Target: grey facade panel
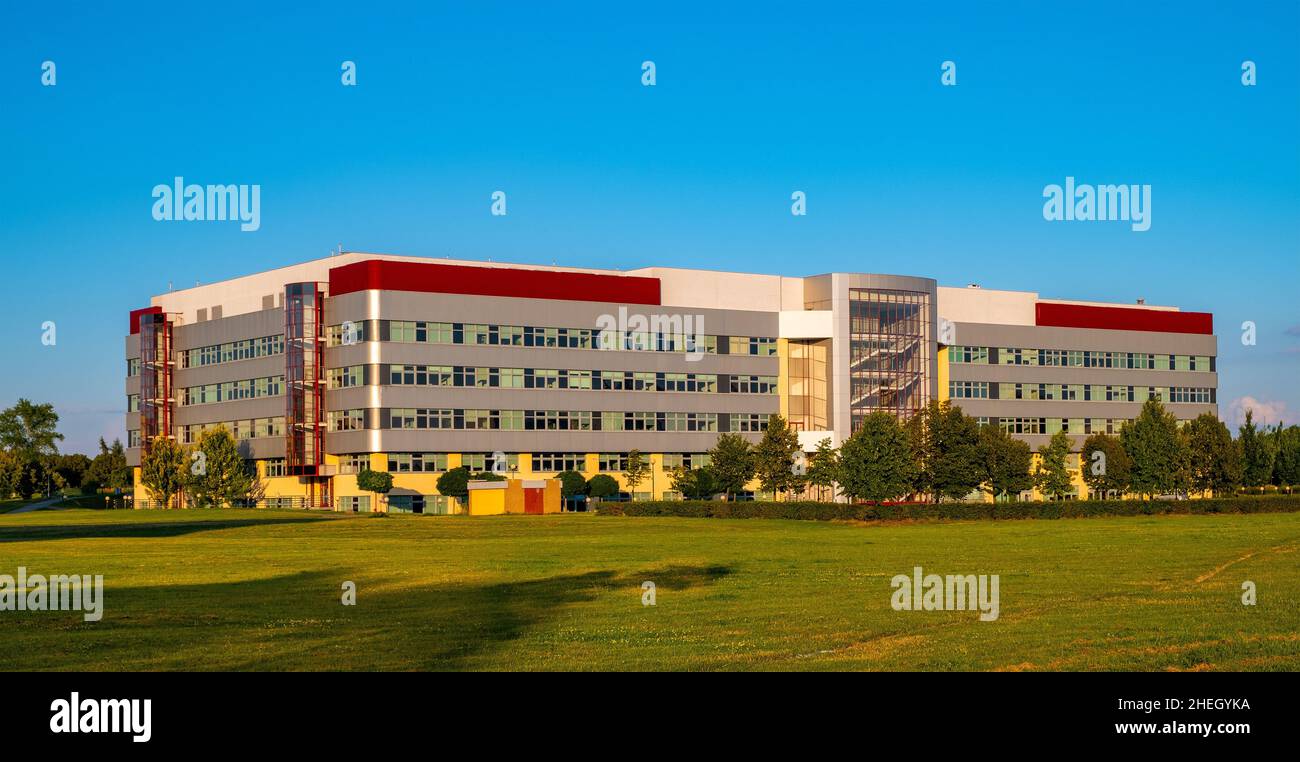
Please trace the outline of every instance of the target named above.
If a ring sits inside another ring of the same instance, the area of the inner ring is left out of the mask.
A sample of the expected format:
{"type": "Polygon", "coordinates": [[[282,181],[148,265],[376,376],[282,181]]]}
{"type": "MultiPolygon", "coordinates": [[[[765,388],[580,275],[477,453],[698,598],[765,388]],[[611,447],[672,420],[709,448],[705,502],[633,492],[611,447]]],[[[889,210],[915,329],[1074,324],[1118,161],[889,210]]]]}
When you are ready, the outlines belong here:
{"type": "MultiPolygon", "coordinates": [[[[997,418],[1098,418],[1131,419],[1138,415],[1143,403],[1135,402],[1011,400],[954,399],[952,403],[971,416],[997,418]]],[[[1217,408],[1214,404],[1167,403],[1165,408],[1181,419],[1191,419],[1205,412],[1217,413],[1217,408]]]]}
{"type": "Polygon", "coordinates": [[[615,302],[571,301],[393,291],[383,291],[378,294],[377,315],[370,314],[370,297],[367,292],[357,292],[329,298],[326,314],[329,324],[338,324],[346,320],[358,321],[374,317],[387,320],[409,320],[568,328],[599,328],[598,318],[604,315],[618,318],[621,306],[629,317],[633,315],[691,318],[696,334],[777,337],[779,317],[775,312],[704,309],[653,305],[628,305],[615,302]]]}
{"type": "Polygon", "coordinates": [[[1217,354],[1217,337],[1213,335],[1187,334],[1141,331],[1123,331],[1096,329],[1003,325],[972,323],[954,323],[955,335],[953,344],[968,346],[982,346],[1016,348],[1116,351],[1213,356],[1217,354]]]}
{"type": "Polygon", "coordinates": [[[174,410],[174,422],[176,426],[210,423],[228,422],[238,420],[285,416],[286,402],[284,396],[279,396],[188,406],[176,406],[174,410]]]}
{"type": "Polygon", "coordinates": [[[1139,386],[1217,388],[1217,373],[1197,371],[1175,371],[1045,366],[1003,365],[955,363],[949,366],[950,381],[983,381],[1009,383],[1043,383],[1139,386]]]}
{"type": "Polygon", "coordinates": [[[285,375],[285,354],[279,354],[256,358],[176,370],[173,375],[173,387],[178,390],[190,387],[222,382],[244,380],[285,375]]]}
{"type": "MultiPolygon", "coordinates": [[[[646,452],[706,452],[716,444],[719,434],[711,432],[604,432],[538,431],[429,431],[386,430],[378,432],[339,432],[326,434],[326,451],[332,454],[369,452],[372,433],[378,437],[378,452],[529,452],[624,452],[636,449],[646,452]]],[[[761,434],[747,433],[741,435],[755,444],[761,438],[761,434]]]]}
{"type": "MultiPolygon", "coordinates": [[[[652,412],[779,413],[778,395],[639,392],[574,390],[385,386],[378,389],[378,407],[593,411],[652,412]]],[[[357,387],[327,391],[327,409],[334,410],[373,407],[370,390],[357,387]]]]}
{"type": "Polygon", "coordinates": [[[370,363],[373,355],[379,363],[552,369],[595,370],[716,374],[777,375],[779,368],[778,358],[747,355],[701,355],[697,361],[688,360],[683,352],[624,351],[553,348],[389,342],[378,342],[377,350],[368,342],[354,345],[333,347],[326,350],[327,367],[342,367],[370,363]]]}
{"type": "Polygon", "coordinates": [[[173,329],[173,344],[175,349],[179,351],[247,339],[283,334],[284,330],[284,310],[274,309],[248,313],[186,325],[175,325],[173,329]]]}

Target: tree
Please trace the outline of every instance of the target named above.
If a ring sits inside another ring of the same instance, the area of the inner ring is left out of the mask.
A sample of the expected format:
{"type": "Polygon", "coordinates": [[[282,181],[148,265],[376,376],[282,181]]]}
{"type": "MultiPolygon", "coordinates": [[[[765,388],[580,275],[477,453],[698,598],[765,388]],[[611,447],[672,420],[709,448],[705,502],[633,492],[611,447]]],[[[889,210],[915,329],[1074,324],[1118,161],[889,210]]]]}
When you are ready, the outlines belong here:
{"type": "Polygon", "coordinates": [[[1185,442],[1179,431],[1176,418],[1166,410],[1159,400],[1149,399],[1143,406],[1138,416],[1121,427],[1120,441],[1131,462],[1130,488],[1134,492],[1147,497],[1175,492],[1185,488],[1187,481],[1187,452],[1185,442]]]}
{"type": "Polygon", "coordinates": [[[741,492],[753,476],[755,467],[752,447],[742,436],[732,433],[725,433],[720,435],[716,444],[710,452],[710,464],[709,468],[715,487],[730,499],[734,493],[741,492]]]}
{"type": "Polygon", "coordinates": [[[15,458],[22,471],[15,490],[26,499],[47,485],[52,474],[49,470],[50,460],[58,454],[57,442],[63,440],[63,435],[57,432],[58,416],[51,403],[35,404],[22,397],[14,406],[0,412],[0,448],[15,458]]]}
{"type": "Polygon", "coordinates": [[[130,468],[127,464],[124,449],[120,441],[116,439],[110,448],[101,437],[99,441],[99,452],[91,462],[82,486],[93,491],[100,488],[106,488],[112,490],[124,490],[131,486],[132,475],[130,468]]]}
{"type": "Polygon", "coordinates": [[[1221,422],[1215,414],[1207,412],[1200,415],[1185,425],[1182,431],[1188,449],[1189,485],[1198,492],[1211,492],[1215,497],[1225,493],[1231,494],[1240,486],[1243,476],[1242,458],[1240,445],[1234,441],[1228,427],[1221,422]]]}
{"type": "Polygon", "coordinates": [[[8,453],[0,451],[0,500],[9,499],[17,490],[22,474],[22,467],[16,458],[8,453]]]}
{"type": "Polygon", "coordinates": [[[673,489],[681,493],[684,499],[691,500],[708,500],[720,491],[716,480],[710,467],[704,467],[688,470],[683,467],[679,467],[672,472],[670,479],[673,489]]]}
{"type": "Polygon", "coordinates": [[[1271,483],[1276,455],[1272,438],[1266,432],[1261,432],[1253,422],[1253,410],[1247,409],[1245,423],[1239,428],[1239,441],[1242,455],[1243,471],[1243,485],[1250,487],[1260,487],[1271,483]]]}
{"type": "Polygon", "coordinates": [[[172,499],[182,492],[189,478],[187,459],[183,448],[171,438],[159,437],[152,440],[148,451],[141,459],[141,483],[149,493],[151,498],[161,504],[162,508],[170,508],[172,499]]]}
{"type": "Polygon", "coordinates": [[[23,397],[12,407],[0,412],[0,447],[23,460],[35,460],[58,455],[57,442],[64,438],[57,430],[58,416],[51,403],[35,404],[23,397]]]}
{"type": "Polygon", "coordinates": [[[436,488],[440,494],[464,502],[468,497],[468,482],[470,478],[470,472],[467,466],[462,466],[448,470],[439,477],[436,483],[436,488]]]}
{"type": "Polygon", "coordinates": [[[916,491],[930,494],[936,503],[945,498],[962,499],[977,489],[982,482],[982,470],[979,458],[979,424],[947,401],[932,401],[909,419],[906,427],[912,444],[913,456],[918,463],[918,474],[915,486],[916,491]]]}
{"type": "Polygon", "coordinates": [[[1276,453],[1274,468],[1274,483],[1285,486],[1291,486],[1300,485],[1300,426],[1293,425],[1284,429],[1280,423],[1275,431],[1276,453]]]}
{"type": "Polygon", "coordinates": [[[223,424],[203,431],[189,457],[189,477],[188,490],[195,506],[228,507],[246,499],[252,486],[253,479],[233,437],[223,424]]]}
{"type": "Polygon", "coordinates": [[[92,461],[88,456],[78,453],[55,456],[50,463],[54,471],[67,486],[82,487],[92,461]]]}
{"type": "Polygon", "coordinates": [[[797,433],[789,427],[785,419],[779,415],[772,415],[762,438],[753,451],[753,457],[755,472],[762,490],[777,493],[795,489],[805,482],[805,475],[795,471],[796,456],[801,450],[797,433]]]}
{"type": "MultiPolygon", "coordinates": [[[[356,476],[358,488],[373,493],[377,499],[371,511],[377,511],[382,496],[390,492],[393,486],[393,474],[386,471],[375,471],[365,467],[356,476]]],[[[440,477],[438,485],[439,491],[442,492],[442,480],[440,477]]]]}
{"type": "Polygon", "coordinates": [[[1031,489],[1035,483],[1031,473],[1032,461],[1031,449],[1027,443],[1014,437],[1000,426],[980,426],[979,448],[983,490],[993,496],[996,501],[1000,496],[1013,499],[1022,492],[1031,489]]]}
{"type": "Polygon", "coordinates": [[[1039,460],[1035,470],[1034,479],[1035,486],[1050,499],[1057,500],[1062,499],[1073,491],[1071,471],[1068,467],[1068,459],[1072,445],[1071,437],[1061,430],[1052,435],[1048,442],[1038,448],[1039,460]]]}
{"type": "Polygon", "coordinates": [[[838,482],[843,493],[851,499],[881,502],[898,499],[911,492],[917,476],[917,467],[912,455],[911,443],[906,431],[893,414],[877,410],[866,417],[859,427],[842,445],[839,452],[838,482]]]}
{"type": "Polygon", "coordinates": [[[620,491],[617,481],[612,477],[607,474],[597,474],[587,481],[586,488],[587,493],[591,498],[600,499],[614,495],[620,491]]]}
{"type": "Polygon", "coordinates": [[[824,491],[830,489],[832,500],[839,473],[839,453],[831,444],[830,438],[825,438],[820,441],[809,460],[807,478],[808,483],[817,488],[818,499],[823,499],[824,491]]]}
{"type": "Polygon", "coordinates": [[[1132,469],[1131,461],[1118,437],[1102,433],[1091,434],[1085,441],[1080,456],[1080,465],[1081,477],[1090,489],[1101,494],[1104,498],[1113,495],[1121,496],[1129,489],[1132,469]]]}
{"type": "Polygon", "coordinates": [[[626,468],[623,475],[628,487],[629,492],[635,494],[636,489],[644,480],[650,476],[651,465],[643,456],[639,450],[631,450],[628,454],[626,468]]]}
{"type": "Polygon", "coordinates": [[[561,483],[561,497],[567,499],[586,492],[587,480],[579,473],[575,471],[569,470],[558,473],[556,477],[561,483]]]}

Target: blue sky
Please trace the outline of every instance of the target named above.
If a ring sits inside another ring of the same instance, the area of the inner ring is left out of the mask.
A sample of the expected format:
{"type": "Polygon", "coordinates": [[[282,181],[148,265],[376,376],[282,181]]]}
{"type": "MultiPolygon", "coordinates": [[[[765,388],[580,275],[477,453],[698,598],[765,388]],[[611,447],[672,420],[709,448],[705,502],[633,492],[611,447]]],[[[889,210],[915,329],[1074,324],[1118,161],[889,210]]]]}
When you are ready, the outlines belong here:
{"type": "Polygon", "coordinates": [[[896,4],[510,3],[326,3],[301,14],[234,2],[193,6],[173,3],[72,11],[59,5],[11,4],[2,14],[0,56],[0,244],[6,275],[0,404],[24,396],[57,404],[70,451],[89,451],[98,435],[123,436],[123,338],[127,313],[156,293],[322,256],[332,248],[616,268],[662,264],[802,275],[837,270],[927,275],[945,284],[1035,290],[1047,297],[1160,303],[1214,312],[1220,343],[1220,411],[1230,418],[1230,400],[1248,397],[1292,422],[1300,416],[1300,5],[1168,3],[975,3],[899,9],[896,4]],[[261,184],[261,230],[241,233],[237,223],[154,222],[150,189],[178,175],[197,183],[261,184]],[[1069,175],[1083,182],[1151,184],[1152,229],[1138,234],[1122,223],[1046,222],[1041,189],[1069,175]],[[497,189],[508,193],[509,215],[491,217],[488,197],[497,189]],[[788,212],[794,189],[808,194],[807,217],[788,212]],[[357,62],[357,87],[339,83],[343,60],[357,62]],[[1242,61],[1257,63],[1258,85],[1241,86],[1242,61]],[[957,86],[940,85],[940,64],[957,63],[957,86]],[[642,60],[657,66],[656,87],[640,85],[642,60]],[[1242,346],[1239,325],[1257,323],[1258,344],[1242,346]],[[41,323],[57,323],[57,346],[41,345],[41,323]],[[40,86],[44,60],[57,65],[57,86],[40,86]]]}

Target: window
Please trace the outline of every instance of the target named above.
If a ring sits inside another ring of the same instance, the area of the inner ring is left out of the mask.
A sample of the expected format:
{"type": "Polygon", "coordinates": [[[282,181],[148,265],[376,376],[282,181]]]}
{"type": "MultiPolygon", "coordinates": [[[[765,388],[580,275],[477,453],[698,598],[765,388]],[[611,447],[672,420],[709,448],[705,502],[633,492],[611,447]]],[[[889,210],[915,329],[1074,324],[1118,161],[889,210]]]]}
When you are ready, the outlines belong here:
{"type": "Polygon", "coordinates": [[[265,477],[282,477],[287,475],[287,469],[285,459],[279,458],[277,459],[269,459],[265,461],[265,477]]]}
{"type": "Polygon", "coordinates": [[[179,352],[180,367],[185,368],[198,367],[280,354],[284,352],[283,335],[276,335],[236,341],[190,349],[179,352]]]}
{"type": "Polygon", "coordinates": [[[948,352],[949,362],[955,364],[988,364],[989,360],[989,347],[959,346],[955,345],[948,347],[948,352]]]}
{"type": "Polygon", "coordinates": [[[1213,389],[1207,388],[1177,387],[1171,387],[1169,390],[1169,401],[1176,403],[1196,403],[1207,404],[1213,402],[1215,397],[1213,389]]]}
{"type": "Polygon", "coordinates": [[[387,466],[389,471],[395,473],[405,473],[442,472],[447,470],[448,460],[446,453],[388,453],[387,458],[387,466]]]}
{"type": "Polygon", "coordinates": [[[616,472],[620,473],[627,470],[628,457],[628,453],[600,453],[598,456],[598,471],[603,472],[616,472]]]}
{"type": "Polygon", "coordinates": [[[366,495],[364,496],[340,496],[338,499],[338,510],[350,512],[370,512],[370,496],[366,495]]]}
{"type": "Polygon", "coordinates": [[[188,387],[181,390],[181,404],[188,405],[207,404],[217,402],[257,398],[282,395],[284,391],[284,376],[275,376],[262,378],[223,382],[193,387],[188,387]]]}
{"type": "Polygon", "coordinates": [[[532,471],[537,472],[583,471],[585,467],[585,456],[580,453],[552,453],[537,453],[532,456],[532,471]]]}
{"type": "Polygon", "coordinates": [[[770,416],[765,414],[730,414],[730,432],[757,432],[766,430],[770,416]]]}
{"type": "Polygon", "coordinates": [[[328,431],[344,431],[361,430],[365,428],[364,409],[352,409],[339,411],[328,411],[328,431]]]}
{"type": "Polygon", "coordinates": [[[1044,434],[1047,427],[1046,418],[1001,418],[999,422],[1004,431],[1011,434],[1044,434]]]}
{"type": "Polygon", "coordinates": [[[486,472],[501,473],[517,472],[519,468],[519,457],[518,453],[493,452],[495,453],[462,453],[461,465],[476,473],[486,472]]]}
{"type": "Polygon", "coordinates": [[[365,366],[357,365],[340,368],[330,368],[327,373],[328,387],[332,389],[354,387],[364,385],[365,381],[365,366]]]}
{"type": "Polygon", "coordinates": [[[776,354],[776,339],[770,338],[731,336],[729,340],[729,353],[739,355],[772,356],[776,354]]]}
{"type": "Polygon", "coordinates": [[[361,320],[359,321],[348,321],[342,324],[327,326],[325,330],[326,340],[326,346],[331,347],[358,344],[368,341],[368,321],[361,320]]]}
{"type": "Polygon", "coordinates": [[[355,474],[370,468],[371,462],[369,454],[361,453],[363,454],[353,454],[341,455],[339,458],[339,472],[345,474],[355,474]]]}
{"type": "Polygon", "coordinates": [[[985,399],[989,397],[989,386],[988,382],[967,381],[951,381],[949,396],[954,399],[963,398],[974,398],[985,399]]]}
{"type": "Polygon", "coordinates": [[[127,377],[133,377],[140,375],[140,358],[131,358],[127,360],[127,377]]]}
{"type": "Polygon", "coordinates": [[[662,457],[664,471],[671,471],[678,468],[693,469],[700,468],[709,464],[710,458],[709,453],[664,453],[662,457]]]}
{"type": "Polygon", "coordinates": [[[775,376],[754,376],[738,375],[731,377],[730,388],[731,393],[764,394],[772,394],[777,392],[777,380],[775,376]]]}

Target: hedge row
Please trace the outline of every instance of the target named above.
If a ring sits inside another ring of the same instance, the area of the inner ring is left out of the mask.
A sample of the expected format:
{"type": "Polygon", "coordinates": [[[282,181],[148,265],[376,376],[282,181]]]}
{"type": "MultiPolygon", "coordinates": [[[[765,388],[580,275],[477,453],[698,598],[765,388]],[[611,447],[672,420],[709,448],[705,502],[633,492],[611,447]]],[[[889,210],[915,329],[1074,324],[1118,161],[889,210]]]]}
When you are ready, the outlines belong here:
{"type": "Polygon", "coordinates": [[[759,518],[827,521],[842,520],[866,521],[944,519],[968,520],[1043,519],[1170,514],[1261,513],[1300,512],[1300,495],[1246,496],[1176,501],[1115,500],[997,503],[963,503],[874,505],[868,504],[842,504],[810,501],[792,502],[655,501],[599,504],[597,512],[602,515],[631,516],[663,516],[697,518],[759,518]]]}

